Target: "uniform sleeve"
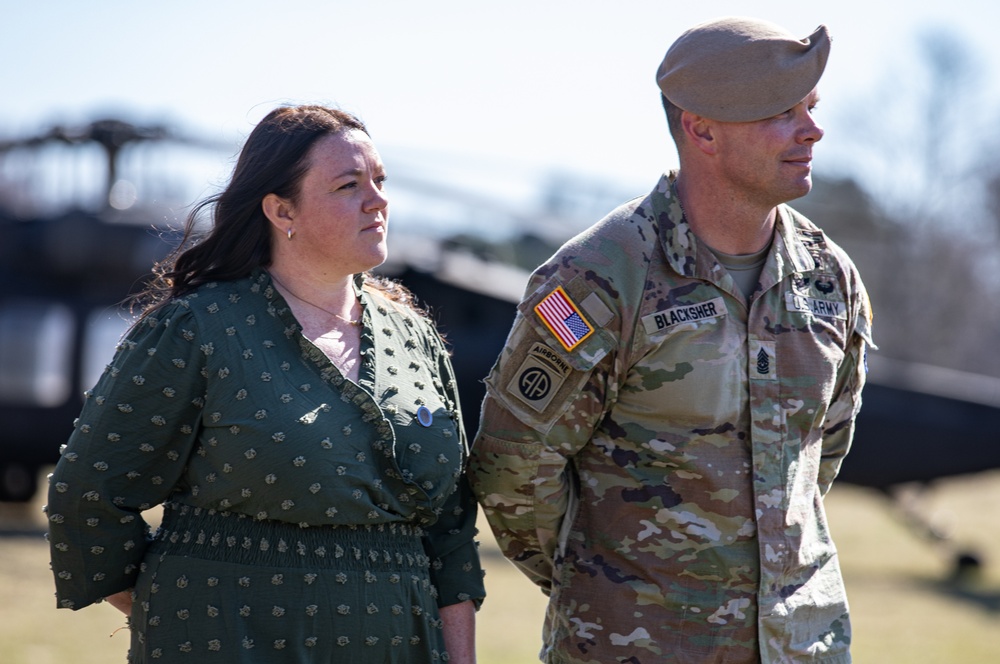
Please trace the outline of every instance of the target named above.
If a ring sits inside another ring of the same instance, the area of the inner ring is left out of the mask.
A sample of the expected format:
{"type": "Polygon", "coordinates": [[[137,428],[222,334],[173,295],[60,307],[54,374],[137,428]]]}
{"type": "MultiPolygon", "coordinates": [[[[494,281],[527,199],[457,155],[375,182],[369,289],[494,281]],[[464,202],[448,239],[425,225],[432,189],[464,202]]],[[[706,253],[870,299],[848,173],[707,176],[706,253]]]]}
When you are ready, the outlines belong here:
{"type": "Polygon", "coordinates": [[[147,318],[130,331],[94,389],[87,392],[85,404],[50,481],[47,507],[50,550],[59,608],[78,609],[133,586],[145,548],[148,528],[140,513],[166,500],[179,480],[197,435],[199,418],[205,392],[204,363],[212,345],[201,346],[192,317],[179,305],[172,305],[154,318],[147,318]]]}
{"type": "MultiPolygon", "coordinates": [[[[439,594],[438,601],[439,606],[446,606],[472,600],[479,609],[486,595],[476,538],[478,531],[476,527],[478,507],[469,487],[466,472],[466,463],[463,463],[455,492],[448,498],[441,510],[437,522],[430,527],[425,547],[432,561],[431,576],[439,594]]],[[[438,359],[438,369],[445,395],[455,414],[455,420],[463,452],[463,460],[467,459],[468,447],[453,368],[448,354],[438,336],[432,332],[431,346],[438,359]]]]}
{"type": "Polygon", "coordinates": [[[829,491],[851,446],[855,430],[855,422],[862,405],[862,393],[867,377],[867,350],[874,347],[871,330],[872,314],[867,294],[858,280],[858,310],[855,328],[843,362],[838,372],[834,397],[828,410],[824,426],[818,482],[820,494],[825,496],[829,491]]]}
{"type": "Polygon", "coordinates": [[[576,478],[570,460],[590,440],[612,396],[608,391],[612,342],[602,325],[611,314],[607,305],[590,299],[589,287],[580,276],[565,282],[558,278],[534,284],[538,287],[523,300],[504,349],[487,380],[487,395],[483,403],[480,427],[472,451],[469,477],[503,554],[546,593],[551,589],[553,564],[559,545],[559,532],[565,520],[573,517],[576,478]],[[536,306],[559,289],[593,329],[577,346],[567,349],[539,315],[536,306]]]}

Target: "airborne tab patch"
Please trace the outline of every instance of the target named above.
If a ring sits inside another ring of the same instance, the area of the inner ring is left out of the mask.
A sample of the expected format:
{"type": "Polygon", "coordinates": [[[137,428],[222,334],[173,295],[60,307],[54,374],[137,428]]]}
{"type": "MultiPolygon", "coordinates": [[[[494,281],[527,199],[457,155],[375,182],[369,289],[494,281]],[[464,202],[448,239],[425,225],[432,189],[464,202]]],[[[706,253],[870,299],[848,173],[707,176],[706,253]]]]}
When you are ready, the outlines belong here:
{"type": "Polygon", "coordinates": [[[560,285],[533,308],[544,324],[555,336],[567,351],[571,351],[594,332],[593,328],[583,315],[580,310],[560,285]]]}

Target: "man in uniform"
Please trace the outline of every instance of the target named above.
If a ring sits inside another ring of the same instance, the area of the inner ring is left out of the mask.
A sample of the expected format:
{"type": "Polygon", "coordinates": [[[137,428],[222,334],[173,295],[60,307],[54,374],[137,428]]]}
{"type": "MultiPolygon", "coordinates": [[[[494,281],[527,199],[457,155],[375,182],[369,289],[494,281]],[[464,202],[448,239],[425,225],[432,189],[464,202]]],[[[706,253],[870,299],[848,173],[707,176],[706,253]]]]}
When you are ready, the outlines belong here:
{"type": "Polygon", "coordinates": [[[850,446],[865,376],[865,349],[871,343],[869,302],[853,262],[820,229],[784,203],[810,191],[812,149],[824,134],[812,115],[831,42],[825,25],[800,41],[776,25],[754,19],[726,18],[693,27],[672,44],[656,74],[681,167],[663,176],[650,194],[625,204],[564,246],[533,274],[505,348],[490,375],[471,467],[473,486],[505,554],[550,597],[541,656],[549,664],[687,662],[850,662],[851,633],[842,578],[822,502],[850,446]]]}

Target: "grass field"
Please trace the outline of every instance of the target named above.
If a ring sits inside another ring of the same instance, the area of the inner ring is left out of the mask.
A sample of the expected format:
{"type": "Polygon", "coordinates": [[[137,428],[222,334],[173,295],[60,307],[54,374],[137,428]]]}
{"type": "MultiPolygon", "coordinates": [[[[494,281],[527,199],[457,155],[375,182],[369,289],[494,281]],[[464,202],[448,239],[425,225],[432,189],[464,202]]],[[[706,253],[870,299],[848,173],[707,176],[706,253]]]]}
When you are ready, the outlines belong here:
{"type": "MultiPolygon", "coordinates": [[[[1000,661],[1000,471],[942,482],[930,492],[922,509],[935,524],[951,532],[955,543],[978,551],[985,563],[981,576],[958,583],[950,582],[951,558],[948,552],[912,535],[874,493],[844,485],[836,487],[826,501],[851,601],[855,634],[854,661],[864,664],[994,664],[1000,661]]],[[[119,613],[105,604],[74,612],[56,610],[40,511],[43,498],[27,506],[0,505],[0,663],[5,664],[101,664],[124,661],[129,639],[126,630],[110,635],[125,622],[119,613]]],[[[479,664],[529,664],[536,661],[545,598],[498,555],[490,534],[483,532],[483,549],[490,595],[478,619],[479,664]]]]}

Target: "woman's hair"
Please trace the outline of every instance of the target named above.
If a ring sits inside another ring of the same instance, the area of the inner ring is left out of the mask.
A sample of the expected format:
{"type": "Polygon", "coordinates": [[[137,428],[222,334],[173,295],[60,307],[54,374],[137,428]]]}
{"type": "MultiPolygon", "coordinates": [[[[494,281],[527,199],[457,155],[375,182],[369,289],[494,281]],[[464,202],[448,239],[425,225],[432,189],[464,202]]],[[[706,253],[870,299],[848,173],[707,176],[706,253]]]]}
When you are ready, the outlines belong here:
{"type": "MultiPolygon", "coordinates": [[[[165,259],[154,266],[152,278],[132,303],[141,310],[142,318],[174,298],[185,295],[206,282],[230,280],[248,276],[255,268],[270,266],[272,259],[271,226],[262,209],[262,200],[270,193],[294,202],[300,193],[301,182],[309,167],[308,156],[313,145],[321,138],[354,129],[369,134],[364,124],[351,114],[335,109],[317,105],[278,107],[265,116],[249,135],[241,151],[230,181],[223,191],[196,204],[188,216],[180,243],[165,259]],[[199,218],[210,208],[213,223],[207,233],[197,232],[199,218]]],[[[413,298],[400,286],[391,286],[369,276],[369,281],[395,299],[411,304],[413,298]]]]}

